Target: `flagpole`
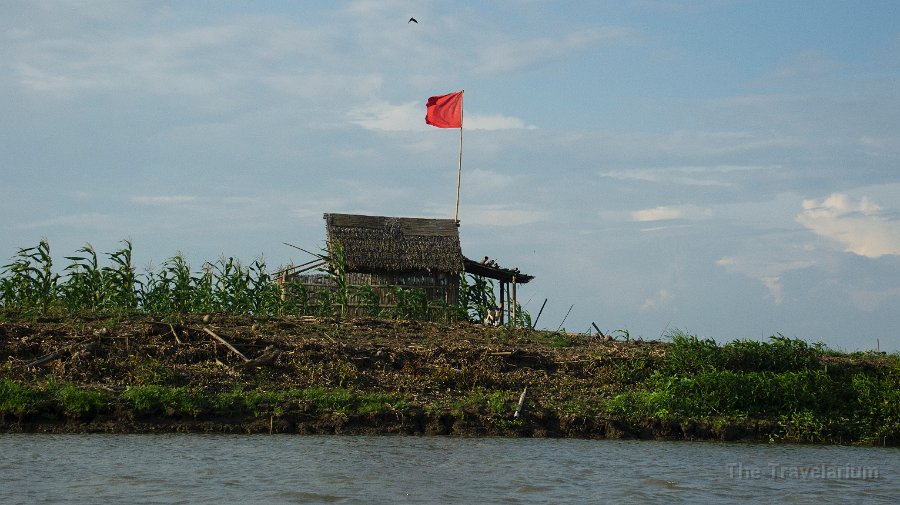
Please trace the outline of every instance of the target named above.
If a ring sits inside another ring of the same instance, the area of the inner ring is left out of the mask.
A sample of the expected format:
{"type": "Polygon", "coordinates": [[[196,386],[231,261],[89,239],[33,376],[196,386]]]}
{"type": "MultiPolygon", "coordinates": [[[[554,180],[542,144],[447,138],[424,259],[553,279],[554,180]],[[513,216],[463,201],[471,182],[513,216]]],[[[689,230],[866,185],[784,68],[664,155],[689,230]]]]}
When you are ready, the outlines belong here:
{"type": "Polygon", "coordinates": [[[460,131],[459,150],[458,173],[457,183],[456,202],[456,208],[454,221],[459,226],[459,219],[458,219],[460,195],[461,179],[462,146],[463,116],[463,100],[464,94],[460,96],[460,131]]]}

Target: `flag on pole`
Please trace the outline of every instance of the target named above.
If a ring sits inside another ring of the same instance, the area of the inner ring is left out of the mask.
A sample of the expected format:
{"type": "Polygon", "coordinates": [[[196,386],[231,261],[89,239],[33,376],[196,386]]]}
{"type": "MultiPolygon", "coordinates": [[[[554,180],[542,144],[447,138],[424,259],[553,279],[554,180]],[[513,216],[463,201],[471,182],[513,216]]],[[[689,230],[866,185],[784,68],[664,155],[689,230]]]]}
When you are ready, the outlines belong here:
{"type": "Polygon", "coordinates": [[[462,108],[463,96],[464,90],[456,92],[428,98],[426,105],[426,123],[439,128],[459,128],[460,135],[459,148],[459,158],[457,178],[456,209],[454,220],[459,225],[459,204],[461,176],[462,150],[462,108]]]}
{"type": "Polygon", "coordinates": [[[463,91],[443,95],[430,97],[427,101],[426,106],[427,110],[425,119],[427,124],[440,128],[462,128],[462,105],[463,91]]]}

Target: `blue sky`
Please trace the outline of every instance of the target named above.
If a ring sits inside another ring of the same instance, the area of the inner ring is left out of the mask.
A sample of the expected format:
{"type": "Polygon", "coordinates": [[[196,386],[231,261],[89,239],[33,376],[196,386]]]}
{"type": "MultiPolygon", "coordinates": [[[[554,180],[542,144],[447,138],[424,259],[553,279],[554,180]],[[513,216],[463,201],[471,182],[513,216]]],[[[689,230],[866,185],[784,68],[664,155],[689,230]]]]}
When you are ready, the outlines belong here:
{"type": "Polygon", "coordinates": [[[564,327],[585,332],[592,324],[652,340],[676,329],[715,339],[764,338],[777,332],[851,351],[900,346],[900,2],[667,1],[559,2],[532,0],[485,2],[251,2],[175,1],[0,1],[0,256],[7,258],[47,237],[58,264],[86,243],[110,253],[126,238],[134,242],[138,265],[158,264],[181,250],[195,267],[226,254],[249,261],[262,255],[271,266],[307,260],[281,241],[316,250],[324,242],[323,212],[453,218],[459,132],[424,125],[426,97],[466,89],[460,236],[465,254],[476,259],[486,255],[537,276],[519,295],[533,315],[548,298],[539,326],[556,329],[573,303],[564,327]]]}

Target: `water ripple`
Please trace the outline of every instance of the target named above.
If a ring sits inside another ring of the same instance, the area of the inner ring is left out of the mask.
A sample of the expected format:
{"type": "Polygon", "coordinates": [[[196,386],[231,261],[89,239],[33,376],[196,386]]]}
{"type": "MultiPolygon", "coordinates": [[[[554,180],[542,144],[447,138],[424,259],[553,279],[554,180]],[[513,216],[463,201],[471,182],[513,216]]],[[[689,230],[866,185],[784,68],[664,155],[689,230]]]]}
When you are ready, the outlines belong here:
{"type": "Polygon", "coordinates": [[[516,504],[600,502],[605,503],[895,503],[899,495],[900,449],[666,442],[414,437],[338,437],[199,435],[12,435],[0,435],[0,503],[145,503],[149,504],[310,503],[461,503],[516,504]],[[855,478],[851,471],[858,468],[877,469],[877,478],[855,478]],[[828,478],[828,473],[845,472],[844,478],[828,478]]]}

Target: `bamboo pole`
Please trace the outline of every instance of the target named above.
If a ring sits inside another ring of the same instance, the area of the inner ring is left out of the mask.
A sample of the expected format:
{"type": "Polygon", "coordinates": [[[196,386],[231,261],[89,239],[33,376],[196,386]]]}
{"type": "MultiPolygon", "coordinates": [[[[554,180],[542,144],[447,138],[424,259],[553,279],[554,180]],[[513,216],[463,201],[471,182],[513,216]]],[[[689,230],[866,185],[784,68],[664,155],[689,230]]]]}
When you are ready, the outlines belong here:
{"type": "Polygon", "coordinates": [[[532,323],[531,329],[535,329],[535,328],[540,317],[545,307],[548,300],[546,297],[535,319],[532,323]]]}
{"type": "Polygon", "coordinates": [[[572,304],[567,312],[565,316],[561,322],[557,330],[555,331],[559,332],[561,330],[564,323],[574,306],[574,304],[572,304]]]}
{"type": "Polygon", "coordinates": [[[454,220],[457,225],[460,223],[458,218],[460,197],[461,177],[462,148],[462,134],[463,130],[462,126],[463,114],[463,95],[460,95],[460,121],[459,154],[457,184],[456,201],[456,207],[454,220]]]}

